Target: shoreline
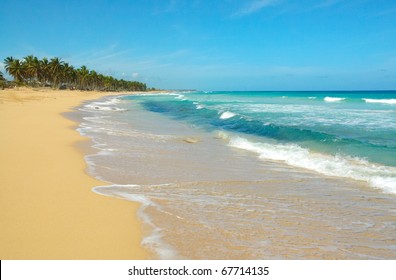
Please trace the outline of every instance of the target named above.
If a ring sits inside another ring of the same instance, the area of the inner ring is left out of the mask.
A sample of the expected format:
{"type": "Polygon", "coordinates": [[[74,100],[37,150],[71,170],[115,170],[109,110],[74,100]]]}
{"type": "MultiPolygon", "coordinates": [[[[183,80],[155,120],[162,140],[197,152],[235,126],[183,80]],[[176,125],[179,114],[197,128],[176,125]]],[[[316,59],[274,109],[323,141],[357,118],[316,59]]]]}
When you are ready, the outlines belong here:
{"type": "Polygon", "coordinates": [[[150,259],[149,252],[141,246],[142,234],[141,223],[138,219],[137,212],[140,204],[99,195],[93,192],[91,188],[107,184],[89,176],[86,172],[87,165],[83,158],[90,139],[79,134],[75,129],[78,124],[65,115],[84,102],[112,95],[119,96],[123,92],[87,92],[63,90],[17,88],[0,91],[0,128],[2,132],[0,143],[0,157],[2,167],[0,171],[0,224],[2,229],[0,233],[0,259],[150,259]]]}

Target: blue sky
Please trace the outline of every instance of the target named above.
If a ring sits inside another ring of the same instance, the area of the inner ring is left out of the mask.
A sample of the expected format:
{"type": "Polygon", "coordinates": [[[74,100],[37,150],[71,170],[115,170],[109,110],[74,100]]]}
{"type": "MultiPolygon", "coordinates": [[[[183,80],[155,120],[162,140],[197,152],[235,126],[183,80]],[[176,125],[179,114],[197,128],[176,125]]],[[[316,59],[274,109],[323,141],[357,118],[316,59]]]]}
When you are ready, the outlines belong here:
{"type": "Polygon", "coordinates": [[[57,56],[77,67],[83,65],[102,73],[129,80],[137,80],[159,88],[174,89],[229,90],[349,90],[396,89],[396,0],[142,0],[0,0],[0,61],[9,56],[20,58],[32,54],[40,58],[57,56]]]}

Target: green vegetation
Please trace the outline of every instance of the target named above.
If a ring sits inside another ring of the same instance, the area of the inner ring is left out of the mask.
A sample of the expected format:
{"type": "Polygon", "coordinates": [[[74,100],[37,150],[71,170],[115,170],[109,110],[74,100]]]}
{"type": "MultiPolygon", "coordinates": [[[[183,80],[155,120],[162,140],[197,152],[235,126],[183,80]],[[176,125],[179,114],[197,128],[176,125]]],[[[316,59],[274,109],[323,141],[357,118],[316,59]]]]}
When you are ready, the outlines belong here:
{"type": "MultiPolygon", "coordinates": [[[[93,90],[102,91],[144,91],[147,89],[146,84],[140,82],[134,81],[119,80],[112,77],[100,74],[93,70],[89,70],[85,65],[77,69],[67,63],[56,57],[50,59],[44,58],[40,60],[36,56],[30,55],[21,60],[10,57],[4,59],[5,69],[14,79],[16,85],[26,85],[35,87],[40,86],[49,86],[54,88],[65,89],[93,90]]],[[[0,87],[3,80],[5,85],[5,79],[1,73],[0,83],[0,87]]]]}
{"type": "Polygon", "coordinates": [[[3,75],[3,74],[0,70],[0,89],[4,89],[7,85],[7,82],[3,75]]]}

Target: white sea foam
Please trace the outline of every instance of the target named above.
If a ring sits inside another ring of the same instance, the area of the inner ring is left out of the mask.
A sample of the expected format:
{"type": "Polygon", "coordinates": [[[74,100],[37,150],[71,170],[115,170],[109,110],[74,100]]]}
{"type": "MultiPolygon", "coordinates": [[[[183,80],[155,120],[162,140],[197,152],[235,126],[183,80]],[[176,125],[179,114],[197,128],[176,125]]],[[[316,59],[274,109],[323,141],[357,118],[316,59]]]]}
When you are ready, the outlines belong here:
{"type": "Polygon", "coordinates": [[[332,97],[326,97],[325,96],[324,101],[329,102],[339,102],[344,100],[347,98],[332,97]]]}
{"type": "Polygon", "coordinates": [[[120,99],[116,97],[114,98],[109,98],[104,101],[97,101],[93,102],[94,104],[103,105],[113,105],[122,103],[122,99],[121,101],[120,99]]]}
{"type": "Polygon", "coordinates": [[[308,97],[308,99],[317,99],[317,97],[308,97]]]}
{"type": "Polygon", "coordinates": [[[181,94],[176,94],[176,97],[174,98],[182,100],[186,100],[185,95],[181,94]]]}
{"type": "Polygon", "coordinates": [[[153,207],[160,211],[160,206],[145,196],[140,194],[134,194],[132,190],[141,188],[142,186],[130,184],[122,185],[113,184],[115,185],[103,186],[99,186],[92,189],[92,191],[98,194],[106,196],[110,196],[131,201],[137,202],[141,204],[141,206],[138,211],[138,217],[142,220],[144,224],[148,225],[151,229],[150,235],[144,237],[141,243],[142,245],[156,253],[160,259],[175,259],[179,258],[179,257],[175,249],[165,242],[163,239],[162,229],[155,225],[152,220],[150,216],[146,214],[145,210],[149,207],[153,207]]]}
{"type": "Polygon", "coordinates": [[[232,112],[228,111],[225,112],[224,112],[220,115],[220,119],[228,119],[233,117],[237,115],[236,114],[232,112]]]}
{"type": "Polygon", "coordinates": [[[367,103],[374,103],[389,104],[396,105],[396,99],[373,99],[363,98],[363,100],[367,103]]]}
{"type": "Polygon", "coordinates": [[[290,165],[315,171],[324,175],[347,178],[367,182],[374,187],[390,193],[396,193],[396,168],[377,165],[362,159],[338,155],[334,156],[311,152],[295,144],[280,144],[254,143],[240,137],[235,137],[230,139],[229,144],[230,146],[250,151],[258,154],[261,159],[282,161],[290,165]]]}
{"type": "Polygon", "coordinates": [[[109,98],[99,101],[95,101],[87,104],[83,106],[80,110],[85,111],[126,111],[126,109],[117,107],[116,105],[122,103],[123,103],[123,101],[117,97],[111,97],[113,98],[109,98]]]}
{"type": "Polygon", "coordinates": [[[92,103],[85,105],[84,106],[85,109],[99,111],[115,111],[119,112],[122,111],[126,111],[127,109],[117,107],[113,106],[105,106],[101,105],[101,102],[96,102],[92,103]]]}
{"type": "Polygon", "coordinates": [[[193,102],[194,105],[196,105],[196,109],[198,109],[199,110],[204,108],[204,105],[201,104],[197,102],[193,102]]]}

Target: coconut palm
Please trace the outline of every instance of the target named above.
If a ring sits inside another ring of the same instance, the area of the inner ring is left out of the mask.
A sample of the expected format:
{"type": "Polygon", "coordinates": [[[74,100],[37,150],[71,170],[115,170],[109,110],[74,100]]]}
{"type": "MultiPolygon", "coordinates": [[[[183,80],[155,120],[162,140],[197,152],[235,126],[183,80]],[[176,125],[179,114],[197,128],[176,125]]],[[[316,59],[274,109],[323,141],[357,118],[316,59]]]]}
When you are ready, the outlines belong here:
{"type": "Polygon", "coordinates": [[[59,85],[59,80],[62,73],[62,68],[64,63],[60,58],[56,57],[55,57],[50,60],[49,67],[50,78],[53,87],[58,87],[59,85]]]}
{"type": "Polygon", "coordinates": [[[5,61],[6,66],[5,68],[8,73],[12,76],[13,76],[15,81],[18,83],[22,83],[24,80],[26,73],[26,68],[23,62],[22,62],[18,59],[14,59],[11,57],[9,58],[12,58],[8,60],[8,57],[5,61]]]}
{"type": "Polygon", "coordinates": [[[32,55],[30,55],[24,58],[24,62],[26,69],[26,73],[25,78],[29,79],[29,80],[32,84],[33,80],[35,82],[40,81],[41,75],[42,75],[41,71],[41,67],[40,62],[38,58],[32,55]]]}
{"type": "Polygon", "coordinates": [[[31,81],[34,76],[33,61],[34,58],[33,55],[29,55],[29,56],[24,57],[22,62],[24,65],[26,71],[24,77],[30,81],[31,81]]]}
{"type": "Polygon", "coordinates": [[[40,82],[44,84],[49,82],[50,78],[50,66],[49,61],[48,59],[44,57],[43,59],[39,60],[39,68],[40,70],[39,77],[38,77],[40,82]]]}
{"type": "Polygon", "coordinates": [[[100,82],[98,73],[96,71],[92,70],[89,72],[88,81],[89,79],[90,89],[95,90],[97,90],[100,82]]]}
{"type": "Polygon", "coordinates": [[[62,68],[62,80],[61,82],[70,86],[75,86],[77,81],[77,75],[76,71],[73,66],[69,65],[68,63],[64,63],[63,67],[62,68]]]}
{"type": "Polygon", "coordinates": [[[79,88],[84,90],[88,89],[88,83],[89,71],[86,66],[82,65],[78,70],[77,68],[77,72],[79,88]]]}
{"type": "Polygon", "coordinates": [[[3,89],[4,89],[4,88],[6,84],[6,79],[4,77],[2,72],[0,70],[0,88],[3,89]]]}
{"type": "Polygon", "coordinates": [[[5,70],[8,72],[9,72],[9,69],[11,65],[15,59],[12,57],[8,57],[4,59],[5,70]]]}
{"type": "Polygon", "coordinates": [[[15,81],[19,83],[25,82],[27,79],[29,83],[38,82],[42,84],[50,83],[54,87],[59,87],[60,84],[71,87],[77,87],[84,90],[91,90],[120,91],[120,90],[129,91],[146,90],[146,84],[135,81],[118,80],[113,77],[100,74],[93,70],[89,70],[86,66],[82,66],[78,69],[64,62],[59,58],[55,57],[50,59],[44,58],[40,60],[36,57],[32,55],[28,55],[23,60],[19,60],[12,57],[7,57],[4,61],[5,69],[9,74],[13,76],[15,81]]]}

